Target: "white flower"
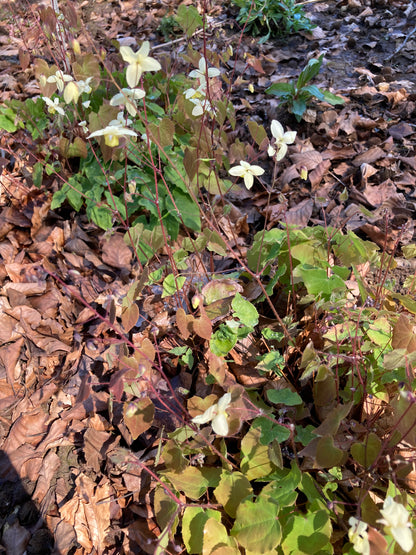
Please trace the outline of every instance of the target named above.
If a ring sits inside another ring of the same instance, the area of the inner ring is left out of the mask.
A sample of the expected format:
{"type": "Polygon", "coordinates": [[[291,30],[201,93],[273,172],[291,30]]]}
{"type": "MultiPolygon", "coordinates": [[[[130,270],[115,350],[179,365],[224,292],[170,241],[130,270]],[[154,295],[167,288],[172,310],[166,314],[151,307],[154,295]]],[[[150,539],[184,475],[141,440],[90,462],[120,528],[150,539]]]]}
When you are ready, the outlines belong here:
{"type": "Polygon", "coordinates": [[[144,41],[138,52],[134,53],[130,47],[126,46],[122,46],[120,49],[120,53],[124,61],[125,61],[129,64],[126,71],[126,76],[127,82],[130,88],[134,88],[138,83],[143,72],[150,71],[157,71],[161,69],[160,63],[156,60],[148,56],[150,49],[150,45],[148,41],[144,41]]]}
{"type": "Polygon", "coordinates": [[[65,74],[60,70],[59,70],[55,73],[56,74],[49,77],[45,80],[49,83],[55,83],[60,93],[64,90],[65,82],[73,81],[73,77],[69,75],[65,74]]]}
{"type": "Polygon", "coordinates": [[[76,82],[72,81],[70,82],[69,82],[65,88],[64,92],[63,97],[66,103],[68,104],[73,101],[77,103],[80,95],[80,91],[76,82]]]}
{"type": "Polygon", "coordinates": [[[353,545],[355,552],[366,555],[370,555],[370,548],[367,529],[368,525],[364,522],[360,521],[354,517],[351,517],[348,522],[349,522],[350,528],[348,532],[348,536],[350,541],[353,545]]]}
{"type": "Polygon", "coordinates": [[[220,71],[216,68],[207,68],[206,59],[203,57],[200,58],[198,69],[194,70],[189,73],[189,77],[194,78],[198,78],[202,84],[206,84],[206,77],[210,78],[215,77],[220,75],[220,71]]]}
{"type": "Polygon", "coordinates": [[[204,424],[211,421],[212,428],[215,434],[223,436],[227,436],[229,428],[227,420],[228,416],[226,412],[227,407],[231,404],[231,393],[226,393],[220,398],[218,402],[210,407],[201,415],[194,417],[191,421],[197,424],[204,424]]]}
{"type": "Polygon", "coordinates": [[[81,128],[85,134],[89,132],[88,131],[87,122],[84,120],[78,123],[79,127],[81,127],[81,128]]]}
{"type": "Polygon", "coordinates": [[[138,99],[139,100],[145,97],[145,91],[138,89],[133,89],[123,88],[120,92],[111,98],[110,103],[111,106],[125,106],[128,112],[131,116],[135,116],[137,111],[136,107],[138,99]]]}
{"type": "Polygon", "coordinates": [[[380,512],[384,518],[377,521],[384,525],[386,533],[390,534],[399,545],[403,551],[408,552],[412,549],[414,544],[412,535],[411,524],[409,521],[409,513],[403,505],[394,501],[393,497],[389,496],[384,500],[383,508],[380,512]]]}
{"type": "Polygon", "coordinates": [[[110,121],[108,125],[113,126],[127,126],[132,124],[132,120],[128,119],[126,119],[122,111],[117,114],[117,118],[111,121],[110,121]]]}
{"type": "Polygon", "coordinates": [[[272,120],[271,127],[271,131],[274,138],[273,144],[271,143],[268,148],[268,155],[273,156],[276,154],[275,160],[278,161],[282,160],[286,154],[288,149],[287,145],[292,144],[295,140],[297,132],[284,132],[283,126],[276,120],[272,120]]]}
{"type": "Polygon", "coordinates": [[[204,86],[201,86],[196,89],[191,88],[184,91],[184,97],[195,105],[192,112],[192,116],[198,116],[202,115],[206,111],[211,113],[216,111],[212,105],[209,100],[205,97],[206,91],[204,86]]]}
{"type": "Polygon", "coordinates": [[[65,115],[65,114],[64,110],[60,107],[58,98],[56,98],[52,101],[50,98],[42,96],[42,98],[45,102],[48,107],[48,112],[52,114],[58,113],[63,116],[65,115]]]}
{"type": "Polygon", "coordinates": [[[254,176],[259,176],[264,173],[264,169],[259,166],[255,165],[251,165],[244,161],[240,161],[240,165],[234,167],[229,170],[229,173],[234,176],[243,177],[245,185],[249,190],[253,186],[254,180],[254,176]]]}
{"type": "Polygon", "coordinates": [[[104,129],[98,130],[92,133],[87,137],[88,139],[100,136],[104,136],[105,144],[110,147],[117,147],[119,144],[119,138],[127,136],[137,136],[136,132],[123,126],[119,119],[110,122],[104,129]]]}

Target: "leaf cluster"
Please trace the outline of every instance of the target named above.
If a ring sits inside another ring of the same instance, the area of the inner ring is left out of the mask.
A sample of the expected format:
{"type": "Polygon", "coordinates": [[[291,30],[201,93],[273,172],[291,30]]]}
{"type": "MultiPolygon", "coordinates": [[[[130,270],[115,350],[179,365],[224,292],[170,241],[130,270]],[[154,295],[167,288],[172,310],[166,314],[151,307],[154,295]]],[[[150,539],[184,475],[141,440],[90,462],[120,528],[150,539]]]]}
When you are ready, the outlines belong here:
{"type": "Polygon", "coordinates": [[[337,96],[330,92],[316,86],[308,83],[317,76],[322,65],[323,59],[323,54],[316,59],[310,59],[308,63],[299,76],[296,82],[295,81],[280,83],[275,83],[268,88],[266,92],[278,97],[283,105],[286,105],[291,113],[296,117],[297,121],[301,121],[306,110],[309,100],[314,97],[321,101],[327,102],[332,105],[342,104],[344,101],[341,97],[337,96]]]}

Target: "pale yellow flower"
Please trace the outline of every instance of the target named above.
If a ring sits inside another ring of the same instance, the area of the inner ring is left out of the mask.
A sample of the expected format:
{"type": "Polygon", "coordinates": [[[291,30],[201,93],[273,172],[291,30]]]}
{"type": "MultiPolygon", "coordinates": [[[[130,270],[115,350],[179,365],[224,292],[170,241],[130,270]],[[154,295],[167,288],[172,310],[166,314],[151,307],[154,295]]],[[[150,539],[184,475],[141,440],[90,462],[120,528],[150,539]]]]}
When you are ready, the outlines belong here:
{"type": "Polygon", "coordinates": [[[142,99],[145,95],[145,91],[138,89],[133,89],[123,88],[120,92],[111,98],[110,103],[111,106],[125,106],[128,112],[131,116],[135,116],[137,111],[136,105],[138,100],[142,99]]]}
{"type": "Polygon", "coordinates": [[[92,133],[87,137],[88,139],[100,136],[104,136],[105,144],[110,147],[115,147],[119,146],[120,137],[133,136],[137,136],[137,133],[132,130],[122,126],[119,120],[114,120],[104,128],[96,131],[92,133]]]}
{"type": "Polygon", "coordinates": [[[403,505],[394,501],[393,497],[389,496],[385,499],[381,513],[384,518],[377,521],[385,526],[385,532],[391,535],[399,545],[403,551],[408,552],[412,550],[414,543],[411,529],[412,525],[409,521],[409,513],[403,505]]]}
{"type": "Polygon", "coordinates": [[[55,83],[60,93],[61,92],[62,92],[64,88],[66,82],[73,81],[73,77],[69,75],[65,74],[60,70],[59,70],[57,71],[56,71],[55,75],[50,76],[45,80],[49,83],[55,83]]]}
{"type": "Polygon", "coordinates": [[[157,71],[161,69],[160,63],[156,60],[148,56],[150,49],[150,44],[148,41],[144,41],[138,52],[134,53],[130,47],[126,46],[122,46],[120,49],[120,53],[124,61],[125,61],[129,64],[126,71],[126,79],[130,88],[134,89],[137,85],[143,72],[150,71],[157,71]]]}
{"type": "Polygon", "coordinates": [[[229,170],[230,175],[239,177],[243,177],[245,185],[249,190],[253,186],[254,180],[254,176],[259,176],[264,174],[264,169],[259,166],[255,165],[251,165],[244,161],[240,161],[240,165],[234,167],[229,170]]]}
{"type": "Polygon", "coordinates": [[[349,522],[350,528],[348,532],[348,536],[350,541],[353,545],[355,551],[360,554],[366,555],[370,555],[370,546],[369,542],[367,529],[368,525],[364,522],[360,521],[354,517],[351,517],[348,522],[349,522]]]}
{"type": "Polygon", "coordinates": [[[45,102],[48,108],[48,112],[51,114],[55,114],[56,112],[63,116],[65,115],[65,113],[62,107],[60,107],[58,98],[56,98],[52,101],[50,98],[42,96],[42,98],[45,102]]]}
{"type": "Polygon", "coordinates": [[[287,145],[294,143],[296,136],[297,132],[284,132],[283,126],[276,120],[272,120],[271,126],[271,130],[274,140],[270,144],[268,148],[268,155],[272,156],[276,155],[274,160],[278,161],[282,160],[286,154],[288,149],[287,145]]]}
{"type": "Polygon", "coordinates": [[[200,58],[198,69],[194,70],[189,73],[189,77],[196,78],[200,79],[201,84],[206,84],[206,77],[210,78],[215,77],[220,75],[220,71],[216,68],[211,67],[207,69],[206,59],[203,57],[200,58]]]}
{"type": "Polygon", "coordinates": [[[192,421],[197,424],[203,424],[211,422],[212,428],[215,434],[222,436],[227,436],[229,429],[227,420],[228,416],[226,410],[231,402],[231,393],[226,393],[220,398],[218,402],[207,409],[204,413],[193,418],[192,421]]]}

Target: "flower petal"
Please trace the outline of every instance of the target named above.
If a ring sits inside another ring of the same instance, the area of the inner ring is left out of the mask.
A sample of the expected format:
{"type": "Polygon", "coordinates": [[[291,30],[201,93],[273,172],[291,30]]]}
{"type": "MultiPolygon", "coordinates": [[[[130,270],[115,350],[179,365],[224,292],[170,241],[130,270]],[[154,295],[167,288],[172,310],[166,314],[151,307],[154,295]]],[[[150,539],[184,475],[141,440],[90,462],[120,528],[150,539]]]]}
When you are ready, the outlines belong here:
{"type": "Polygon", "coordinates": [[[244,175],[244,183],[247,189],[249,189],[253,186],[254,180],[254,178],[252,174],[247,172],[244,175]]]}
{"type": "Polygon", "coordinates": [[[287,152],[288,148],[286,144],[284,142],[280,147],[276,155],[276,161],[278,161],[282,160],[285,156],[287,152]]]}
{"type": "Polygon", "coordinates": [[[297,133],[296,131],[292,131],[290,132],[285,132],[283,136],[283,141],[287,144],[291,144],[295,141],[297,133]]]}
{"type": "Polygon", "coordinates": [[[140,63],[140,64],[142,71],[158,71],[162,68],[159,62],[153,58],[149,57],[142,59],[140,63]]]}
{"type": "Polygon", "coordinates": [[[271,127],[271,132],[274,137],[279,140],[280,139],[284,136],[284,129],[280,122],[276,120],[272,120],[271,127]]]}
{"type": "Polygon", "coordinates": [[[408,552],[412,550],[414,544],[411,529],[407,527],[403,528],[397,527],[395,528],[391,528],[390,531],[391,534],[395,540],[399,545],[403,551],[408,552]]]}
{"type": "Polygon", "coordinates": [[[229,169],[229,174],[233,176],[241,177],[246,171],[246,169],[239,165],[240,166],[236,166],[229,169]]]}
{"type": "Polygon", "coordinates": [[[126,72],[126,78],[128,85],[132,88],[136,87],[140,79],[142,73],[142,69],[140,65],[136,63],[131,63],[133,64],[128,65],[126,72]]]}
{"type": "Polygon", "coordinates": [[[230,405],[231,401],[231,393],[226,393],[219,399],[218,404],[218,412],[222,412],[230,405]]]}
{"type": "Polygon", "coordinates": [[[137,62],[137,56],[130,47],[126,46],[122,46],[120,49],[120,53],[124,61],[130,64],[132,64],[137,62]]]}
{"type": "Polygon", "coordinates": [[[144,58],[148,56],[150,49],[150,45],[149,41],[144,41],[141,46],[138,52],[137,53],[140,57],[144,57],[144,58]]]}
{"type": "Polygon", "coordinates": [[[202,414],[192,418],[192,422],[198,424],[204,424],[211,421],[216,414],[217,412],[217,405],[215,404],[210,407],[202,414]]]}
{"type": "Polygon", "coordinates": [[[250,173],[251,173],[256,176],[259,176],[264,174],[265,170],[259,166],[255,165],[251,165],[249,169],[250,173]]]}
{"type": "Polygon", "coordinates": [[[226,414],[224,413],[220,413],[212,419],[212,428],[215,434],[222,436],[226,436],[228,433],[229,429],[226,414]]]}

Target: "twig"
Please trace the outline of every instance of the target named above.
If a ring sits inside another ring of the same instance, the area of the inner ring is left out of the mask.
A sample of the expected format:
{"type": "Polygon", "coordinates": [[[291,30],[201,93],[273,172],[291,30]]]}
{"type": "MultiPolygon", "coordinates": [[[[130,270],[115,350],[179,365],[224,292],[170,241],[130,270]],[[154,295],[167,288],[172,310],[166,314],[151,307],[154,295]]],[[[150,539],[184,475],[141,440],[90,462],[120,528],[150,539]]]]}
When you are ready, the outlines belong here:
{"type": "Polygon", "coordinates": [[[407,42],[416,32],[416,25],[408,34],[405,38],[401,45],[394,51],[394,53],[387,58],[386,57],[386,61],[391,61],[394,56],[401,51],[407,42]]]}

